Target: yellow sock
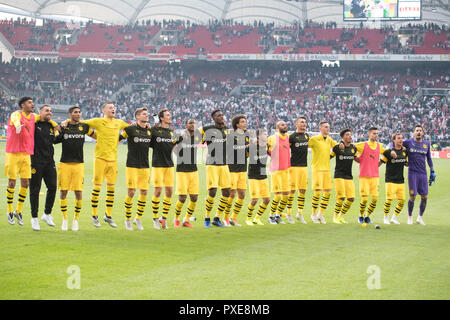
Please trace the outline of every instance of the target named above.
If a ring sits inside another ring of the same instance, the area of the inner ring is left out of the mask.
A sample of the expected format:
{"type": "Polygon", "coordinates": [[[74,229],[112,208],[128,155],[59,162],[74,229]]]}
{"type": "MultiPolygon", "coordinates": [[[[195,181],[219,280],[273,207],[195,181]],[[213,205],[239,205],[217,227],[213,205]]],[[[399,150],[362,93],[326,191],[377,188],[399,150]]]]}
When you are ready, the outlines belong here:
{"type": "Polygon", "coordinates": [[[131,220],[132,212],[133,198],[127,195],[125,199],[125,204],[124,202],[125,207],[125,211],[126,219],[127,221],[131,220]]]}
{"type": "Polygon", "coordinates": [[[28,190],[28,188],[20,187],[19,193],[18,195],[18,199],[16,211],[18,214],[21,213],[22,213],[24,202],[25,201],[28,190]]]}
{"type": "Polygon", "coordinates": [[[67,218],[68,205],[68,201],[67,198],[65,199],[60,199],[60,204],[61,212],[65,221],[67,218]]]}
{"type": "Polygon", "coordinates": [[[191,218],[194,213],[197,202],[195,201],[190,201],[188,205],[187,212],[186,211],[185,221],[189,221],[190,217],[191,218]]]}
{"type": "Polygon", "coordinates": [[[384,215],[387,216],[389,215],[391,205],[392,201],[391,199],[386,199],[384,206],[384,215]]]}
{"type": "Polygon", "coordinates": [[[360,215],[361,217],[364,216],[364,213],[367,206],[368,201],[368,197],[364,196],[363,196],[360,203],[360,215]]]}
{"type": "Polygon", "coordinates": [[[247,220],[251,220],[252,218],[253,212],[255,208],[255,206],[253,206],[250,202],[248,206],[247,220]]]}
{"type": "Polygon", "coordinates": [[[277,210],[277,214],[283,217],[287,216],[285,215],[287,214],[283,214],[283,212],[287,205],[288,199],[288,195],[282,195],[282,197],[278,206],[277,210]]]}
{"type": "Polygon", "coordinates": [[[137,208],[136,219],[140,220],[141,219],[143,214],[144,214],[144,211],[146,204],[147,195],[144,194],[140,194],[138,199],[137,208]]]}
{"type": "Polygon", "coordinates": [[[112,212],[113,208],[114,198],[115,186],[107,186],[106,203],[106,215],[109,217],[111,217],[112,212]]]}
{"type": "Polygon", "coordinates": [[[288,197],[287,204],[287,213],[288,215],[292,215],[292,210],[294,199],[294,197],[295,193],[290,193],[288,197]]]}
{"type": "Polygon", "coordinates": [[[298,208],[298,212],[299,214],[303,214],[303,212],[305,201],[305,194],[299,192],[297,200],[298,208]]]}
{"type": "Polygon", "coordinates": [[[75,212],[74,216],[75,220],[78,220],[79,216],[81,212],[82,204],[82,200],[75,200],[75,212]]]}
{"type": "Polygon", "coordinates": [[[340,215],[342,207],[344,200],[345,199],[341,199],[340,198],[336,199],[336,200],[334,216],[336,217],[340,215]]]}
{"type": "Polygon", "coordinates": [[[156,219],[158,218],[158,214],[160,202],[160,197],[153,196],[152,199],[152,204],[153,218],[156,219]]]}
{"type": "Polygon", "coordinates": [[[92,214],[93,216],[97,216],[98,214],[98,203],[99,199],[100,189],[99,187],[95,186],[92,192],[91,199],[92,210],[92,214]]]}
{"type": "Polygon", "coordinates": [[[206,201],[205,203],[206,207],[206,211],[205,216],[206,218],[210,218],[211,213],[214,205],[214,198],[209,195],[207,195],[206,201]]]}
{"type": "Polygon", "coordinates": [[[13,202],[15,189],[13,188],[7,188],[7,192],[6,193],[7,197],[7,201],[8,213],[12,213],[13,211],[13,202]]]}
{"type": "Polygon", "coordinates": [[[323,212],[326,210],[328,205],[331,193],[329,192],[324,192],[322,199],[320,203],[320,211],[323,212]]]}
{"type": "Polygon", "coordinates": [[[281,199],[281,195],[279,194],[275,194],[271,204],[270,214],[271,216],[275,214],[277,212],[277,208],[281,199]]]}
{"type": "Polygon", "coordinates": [[[229,217],[230,213],[234,200],[234,198],[229,197],[227,202],[226,207],[224,211],[224,220],[229,220],[229,217]]]}
{"type": "Polygon", "coordinates": [[[256,216],[255,219],[260,219],[262,215],[263,215],[266,210],[268,206],[268,204],[262,203],[260,205],[256,216]]]}
{"type": "Polygon", "coordinates": [[[234,205],[232,219],[236,219],[243,205],[244,201],[244,199],[237,198],[234,205]]]}
{"type": "Polygon", "coordinates": [[[162,217],[165,219],[167,219],[171,205],[171,197],[169,197],[165,196],[163,199],[163,204],[162,217]]]}
{"type": "Polygon", "coordinates": [[[354,201],[350,201],[346,199],[342,207],[341,212],[341,216],[345,215],[347,213],[351,206],[353,202],[354,201]]]}
{"type": "Polygon", "coordinates": [[[402,210],[404,206],[405,201],[403,200],[398,200],[398,203],[395,209],[394,213],[397,217],[399,215],[402,210]]]}
{"type": "Polygon", "coordinates": [[[321,191],[314,191],[314,193],[312,199],[312,211],[313,215],[316,215],[317,210],[319,206],[320,197],[321,195],[321,191]]]}
{"type": "Polygon", "coordinates": [[[215,217],[219,217],[219,219],[220,219],[222,215],[226,208],[229,197],[222,196],[219,202],[218,208],[216,213],[215,217]]]}
{"type": "Polygon", "coordinates": [[[179,200],[178,200],[175,206],[175,217],[176,221],[179,221],[180,219],[181,211],[184,204],[184,203],[179,200]]]}
{"type": "Polygon", "coordinates": [[[367,210],[367,217],[368,217],[372,214],[375,209],[377,204],[377,200],[379,199],[372,197],[371,203],[370,204],[367,210]]]}

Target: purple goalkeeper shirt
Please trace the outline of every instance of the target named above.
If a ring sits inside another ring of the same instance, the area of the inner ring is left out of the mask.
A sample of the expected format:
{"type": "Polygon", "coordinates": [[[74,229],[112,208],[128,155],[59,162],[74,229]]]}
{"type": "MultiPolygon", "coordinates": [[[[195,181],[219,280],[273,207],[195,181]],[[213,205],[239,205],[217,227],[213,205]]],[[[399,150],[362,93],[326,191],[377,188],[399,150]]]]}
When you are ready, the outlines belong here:
{"type": "Polygon", "coordinates": [[[408,152],[408,174],[427,174],[426,165],[425,159],[428,163],[428,167],[433,167],[433,164],[431,156],[430,147],[430,142],[423,140],[421,142],[417,142],[413,139],[408,139],[403,142],[403,146],[404,145],[408,152]]]}

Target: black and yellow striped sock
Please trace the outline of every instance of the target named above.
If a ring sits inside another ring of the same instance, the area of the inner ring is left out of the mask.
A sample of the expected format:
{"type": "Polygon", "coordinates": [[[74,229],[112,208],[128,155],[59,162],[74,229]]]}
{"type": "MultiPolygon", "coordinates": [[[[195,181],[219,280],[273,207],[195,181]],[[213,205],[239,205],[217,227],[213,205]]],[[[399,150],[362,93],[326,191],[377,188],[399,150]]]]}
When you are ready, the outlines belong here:
{"type": "Polygon", "coordinates": [[[292,210],[294,199],[295,193],[290,193],[288,197],[287,204],[287,213],[288,215],[292,215],[292,210]]]}
{"type": "Polygon", "coordinates": [[[153,219],[158,219],[158,215],[160,202],[160,197],[154,196],[152,198],[152,205],[153,219]]]}
{"type": "Polygon", "coordinates": [[[197,201],[193,201],[191,200],[188,205],[187,212],[186,211],[185,221],[189,221],[189,220],[193,215],[196,207],[197,201]]]}
{"type": "Polygon", "coordinates": [[[335,217],[339,216],[341,212],[344,200],[345,199],[339,198],[337,199],[336,200],[336,201],[334,213],[335,217]]]}
{"type": "Polygon", "coordinates": [[[321,195],[321,191],[314,191],[314,193],[312,199],[312,211],[313,215],[316,215],[317,210],[319,206],[320,197],[321,195]]]}
{"type": "Polygon", "coordinates": [[[237,219],[237,217],[242,208],[244,201],[244,199],[238,198],[237,199],[235,202],[233,210],[232,219],[237,219]]]}
{"type": "Polygon", "coordinates": [[[392,200],[390,199],[386,199],[385,203],[384,204],[384,216],[389,216],[390,209],[392,202],[392,200]]]}
{"type": "Polygon", "coordinates": [[[304,207],[305,201],[305,194],[303,193],[299,193],[297,199],[298,208],[298,212],[299,214],[303,214],[304,207]]]}
{"type": "Polygon", "coordinates": [[[67,198],[65,199],[60,199],[60,203],[61,213],[63,216],[64,220],[68,219],[67,218],[68,205],[68,201],[67,198]]]}
{"type": "Polygon", "coordinates": [[[256,219],[260,219],[262,215],[263,215],[266,210],[268,206],[268,205],[269,204],[261,203],[257,212],[257,214],[255,218],[256,219]]]}
{"type": "Polygon", "coordinates": [[[171,201],[172,201],[171,197],[169,197],[165,196],[163,199],[163,206],[162,215],[163,219],[167,219],[171,205],[171,201]]]}
{"type": "Polygon", "coordinates": [[[18,200],[16,209],[16,213],[20,214],[21,213],[22,213],[23,208],[26,197],[28,190],[28,188],[20,187],[19,193],[18,196],[18,200]]]}
{"type": "Polygon", "coordinates": [[[217,210],[215,217],[218,217],[220,219],[222,215],[226,208],[229,197],[221,196],[217,210]]]}
{"type": "Polygon", "coordinates": [[[247,220],[251,220],[252,218],[253,213],[255,208],[255,206],[250,203],[249,203],[248,207],[247,216],[247,220]]]}
{"type": "Polygon", "coordinates": [[[100,192],[100,188],[98,187],[94,187],[92,192],[91,199],[92,212],[92,216],[98,216],[98,205],[100,192]]]}
{"type": "Polygon", "coordinates": [[[234,200],[234,198],[230,197],[228,197],[228,199],[226,207],[224,213],[224,220],[228,221],[229,219],[229,217],[234,200]]]}
{"type": "Polygon", "coordinates": [[[8,213],[12,213],[13,211],[13,205],[14,195],[15,189],[13,188],[8,188],[6,189],[7,203],[8,213]]]}
{"type": "Polygon", "coordinates": [[[112,213],[114,201],[115,186],[107,186],[106,201],[106,215],[110,218],[112,213]]]}
{"type": "Polygon", "coordinates": [[[184,202],[182,202],[179,200],[178,200],[175,206],[175,220],[178,221],[180,220],[181,212],[182,208],[184,204],[184,202]]]}
{"type": "Polygon", "coordinates": [[[281,199],[281,195],[277,194],[275,194],[271,204],[270,213],[271,216],[275,214],[277,212],[277,208],[281,199]]]}
{"type": "Polygon", "coordinates": [[[288,195],[282,195],[282,197],[278,206],[277,210],[277,214],[280,216],[284,217],[287,215],[283,213],[283,212],[287,205],[288,199],[288,195]]]}
{"type": "Polygon", "coordinates": [[[143,216],[146,204],[147,196],[146,194],[140,194],[138,199],[137,206],[136,219],[140,220],[142,217],[143,216]]]}
{"type": "Polygon", "coordinates": [[[365,210],[367,206],[368,201],[368,197],[363,196],[360,203],[360,216],[363,217],[365,212],[365,210]]]}
{"type": "Polygon", "coordinates": [[[345,215],[347,213],[351,206],[353,202],[354,201],[349,201],[347,198],[344,203],[341,210],[341,216],[345,215]]]}
{"type": "Polygon", "coordinates": [[[133,198],[127,195],[125,199],[124,205],[125,207],[125,217],[127,221],[131,220],[132,214],[132,212],[133,198]]]}
{"type": "Polygon", "coordinates": [[[208,194],[205,203],[206,210],[205,214],[205,218],[210,218],[211,213],[214,205],[214,197],[212,197],[209,195],[208,194]]]}
{"type": "Polygon", "coordinates": [[[74,219],[77,220],[78,220],[79,216],[81,212],[82,206],[82,200],[75,200],[75,208],[74,219]]]}
{"type": "Polygon", "coordinates": [[[395,215],[398,216],[402,210],[404,206],[405,202],[404,200],[398,200],[398,202],[394,212],[395,215]]]}
{"type": "Polygon", "coordinates": [[[326,210],[328,205],[331,193],[329,192],[324,192],[322,199],[320,203],[320,211],[323,212],[326,210]]]}
{"type": "Polygon", "coordinates": [[[368,217],[372,214],[375,209],[377,204],[377,200],[379,199],[376,198],[372,198],[371,202],[367,210],[367,217],[368,217]]]}

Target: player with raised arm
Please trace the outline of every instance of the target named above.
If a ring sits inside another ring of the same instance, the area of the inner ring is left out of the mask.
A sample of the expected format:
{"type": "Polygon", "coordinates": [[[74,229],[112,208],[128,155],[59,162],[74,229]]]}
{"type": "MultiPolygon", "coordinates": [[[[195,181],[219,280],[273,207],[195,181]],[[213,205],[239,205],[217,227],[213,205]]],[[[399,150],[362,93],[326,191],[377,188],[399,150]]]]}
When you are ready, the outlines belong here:
{"type": "Polygon", "coordinates": [[[75,197],[75,210],[74,219],[72,225],[72,231],[79,231],[79,225],[78,221],[82,206],[82,195],[84,184],[84,155],[83,148],[85,140],[85,135],[89,135],[95,139],[97,134],[86,124],[80,122],[82,113],[80,107],[76,106],[72,106],[68,111],[70,120],[65,128],[61,128],[61,133],[57,136],[54,143],[62,143],[62,151],[60,161],[58,168],[58,187],[60,190],[60,206],[63,220],[61,228],[64,232],[68,230],[68,220],[67,216],[68,208],[68,204],[67,195],[69,190],[74,191],[75,197]]]}
{"type": "MultiPolygon", "coordinates": [[[[7,200],[7,219],[9,224],[14,225],[16,219],[20,227],[24,225],[22,213],[24,203],[30,183],[31,175],[31,157],[34,153],[35,122],[40,121],[40,115],[34,114],[34,105],[32,97],[22,97],[18,102],[20,110],[13,112],[8,120],[7,127],[7,135],[5,165],[5,174],[8,179],[6,194],[7,200]],[[15,211],[13,209],[13,203],[17,176],[19,175],[20,179],[20,188],[18,196],[18,200],[15,211]]],[[[53,127],[58,127],[54,121],[49,120],[53,127]]],[[[40,226],[32,224],[32,227],[37,229],[40,226]]]]}
{"type": "Polygon", "coordinates": [[[178,200],[175,206],[175,216],[174,227],[180,227],[180,219],[181,211],[188,195],[190,200],[187,209],[182,225],[184,227],[193,228],[193,225],[189,222],[194,213],[198,199],[199,189],[199,175],[197,165],[197,151],[202,138],[200,132],[194,128],[196,124],[195,119],[188,119],[185,126],[185,130],[181,136],[181,141],[175,148],[177,157],[176,178],[176,194],[178,194],[178,200]]]}
{"type": "Polygon", "coordinates": [[[173,189],[175,175],[174,172],[174,164],[172,158],[173,147],[179,142],[173,136],[173,129],[169,128],[172,123],[172,116],[168,109],[163,109],[158,113],[159,125],[158,127],[153,127],[151,131],[152,138],[151,141],[151,145],[153,149],[152,158],[151,182],[154,188],[154,194],[152,198],[152,204],[154,228],[159,229],[168,229],[167,218],[171,206],[173,189]],[[161,196],[163,187],[165,194],[163,200],[162,216],[159,219],[159,209],[161,196]]]}
{"type": "Polygon", "coordinates": [[[312,151],[312,189],[314,193],[312,200],[312,213],[311,218],[314,223],[319,223],[326,224],[326,221],[324,217],[324,213],[328,205],[332,189],[332,185],[330,163],[330,159],[331,149],[338,144],[329,136],[330,128],[328,121],[321,121],[319,124],[319,134],[309,139],[309,146],[312,151]],[[316,212],[320,205],[318,213],[316,212]]]}
{"type": "Polygon", "coordinates": [[[287,217],[289,222],[293,224],[292,213],[292,207],[296,191],[298,190],[298,195],[297,199],[298,211],[295,217],[303,224],[307,224],[303,216],[303,212],[305,200],[305,195],[308,182],[308,173],[307,162],[308,150],[309,136],[306,132],[307,123],[306,121],[306,117],[302,116],[296,119],[295,123],[296,127],[296,131],[289,135],[289,139],[291,154],[291,168],[289,169],[290,187],[290,192],[287,205],[288,213],[287,217]]]}
{"type": "Polygon", "coordinates": [[[206,177],[208,193],[206,200],[206,210],[204,226],[210,229],[211,225],[210,215],[212,211],[217,190],[220,186],[222,195],[215,216],[213,220],[212,225],[219,227],[225,227],[222,223],[220,219],[228,204],[228,199],[230,195],[231,180],[229,170],[226,159],[228,129],[226,125],[223,113],[219,108],[211,113],[214,124],[206,126],[200,129],[202,136],[202,143],[206,142],[207,146],[206,169],[206,177]]]}
{"type": "Polygon", "coordinates": [[[384,206],[384,224],[388,224],[392,223],[396,224],[400,224],[397,218],[404,206],[405,200],[404,167],[407,163],[408,156],[407,152],[403,147],[403,134],[397,133],[392,136],[392,141],[394,144],[394,148],[385,150],[381,161],[386,164],[385,180],[386,186],[386,200],[384,206]],[[389,213],[392,202],[395,197],[397,200],[397,205],[390,221],[389,220],[389,213]],[[392,152],[396,152],[393,158],[392,152]]]}
{"type": "Polygon", "coordinates": [[[230,173],[231,184],[230,195],[224,214],[223,224],[226,226],[242,226],[237,222],[237,217],[243,205],[247,187],[247,163],[249,140],[249,136],[247,132],[247,120],[244,114],[239,114],[232,118],[232,125],[233,131],[227,138],[227,161],[230,173]],[[230,220],[229,215],[237,192],[237,198],[233,210],[232,218],[230,220]]]}
{"type": "Polygon", "coordinates": [[[268,158],[267,147],[267,133],[265,129],[258,129],[256,132],[256,141],[250,144],[249,153],[248,178],[250,196],[251,200],[248,206],[248,210],[246,222],[247,225],[263,225],[261,218],[270,203],[270,189],[267,174],[267,162],[268,158]],[[254,210],[259,199],[263,199],[253,220],[252,219],[254,210]]]}
{"type": "Polygon", "coordinates": [[[289,177],[289,169],[291,165],[290,160],[290,153],[289,136],[287,133],[288,129],[287,124],[283,121],[279,121],[276,125],[277,132],[268,138],[268,154],[270,155],[271,159],[269,170],[270,170],[271,180],[272,185],[271,190],[274,195],[271,205],[269,220],[269,224],[285,224],[285,222],[280,218],[287,204],[290,190],[289,177]]]}
{"type": "Polygon", "coordinates": [[[133,222],[136,226],[138,230],[144,230],[141,219],[146,205],[148,187],[150,178],[149,159],[149,149],[151,146],[151,131],[148,127],[148,122],[149,118],[147,108],[137,108],[134,113],[136,121],[134,125],[126,127],[122,133],[121,138],[127,139],[127,147],[128,149],[126,165],[126,174],[127,194],[125,198],[125,225],[126,229],[132,231],[133,229],[131,220],[132,216],[133,199],[137,189],[139,189],[139,195],[137,203],[137,211],[133,222]]]}
{"type": "Polygon", "coordinates": [[[404,140],[403,144],[408,152],[408,175],[409,195],[410,197],[408,203],[408,224],[413,224],[413,217],[412,215],[416,196],[418,193],[421,197],[419,213],[416,222],[422,225],[425,225],[423,218],[427,203],[428,193],[428,186],[432,186],[435,182],[436,176],[431,155],[431,143],[423,139],[424,135],[424,131],[421,125],[414,126],[413,139],[404,140]],[[426,166],[427,162],[430,169],[430,174],[428,182],[427,180],[427,171],[426,166]]]}
{"type": "Polygon", "coordinates": [[[331,153],[331,157],[336,157],[336,162],[334,176],[334,180],[336,196],[336,201],[333,222],[339,224],[344,224],[348,223],[344,220],[344,216],[348,211],[354,201],[355,195],[355,189],[353,180],[352,169],[353,162],[356,158],[357,149],[352,143],[352,130],[347,128],[341,131],[340,135],[345,149],[341,149],[339,145],[334,146],[331,153]]]}
{"type": "MultiPolygon", "coordinates": [[[[105,117],[79,121],[87,124],[91,128],[96,130],[97,140],[95,151],[94,165],[93,170],[94,174],[92,195],[91,199],[92,211],[92,220],[95,227],[101,227],[98,217],[98,207],[100,191],[104,180],[106,180],[107,187],[106,204],[106,209],[104,221],[114,228],[117,226],[111,217],[114,202],[115,186],[117,178],[117,149],[119,141],[118,137],[121,130],[125,129],[129,124],[119,119],[115,119],[116,109],[114,103],[110,102],[105,102],[101,108],[105,117]]],[[[68,119],[61,124],[62,127],[67,127],[68,119]]]]}

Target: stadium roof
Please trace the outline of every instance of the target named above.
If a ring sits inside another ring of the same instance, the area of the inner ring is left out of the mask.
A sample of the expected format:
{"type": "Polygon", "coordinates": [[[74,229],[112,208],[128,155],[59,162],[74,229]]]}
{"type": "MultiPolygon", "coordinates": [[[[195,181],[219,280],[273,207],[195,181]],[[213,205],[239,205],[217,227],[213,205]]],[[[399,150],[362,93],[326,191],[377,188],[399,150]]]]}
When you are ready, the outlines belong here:
{"type": "MultiPolygon", "coordinates": [[[[286,25],[306,18],[318,21],[342,21],[342,0],[210,0],[78,0],[74,1],[68,0],[0,0],[0,4],[2,4],[28,12],[35,18],[53,16],[70,16],[87,18],[114,24],[128,24],[140,20],[182,19],[198,23],[205,23],[211,20],[233,19],[235,21],[244,21],[251,22],[255,20],[272,21],[286,25]]],[[[434,20],[434,21],[447,23],[450,19],[448,7],[450,0],[422,0],[423,8],[427,7],[430,14],[437,11],[436,7],[444,9],[436,13],[445,16],[434,20]]],[[[424,19],[433,22],[431,18],[424,19]]]]}

